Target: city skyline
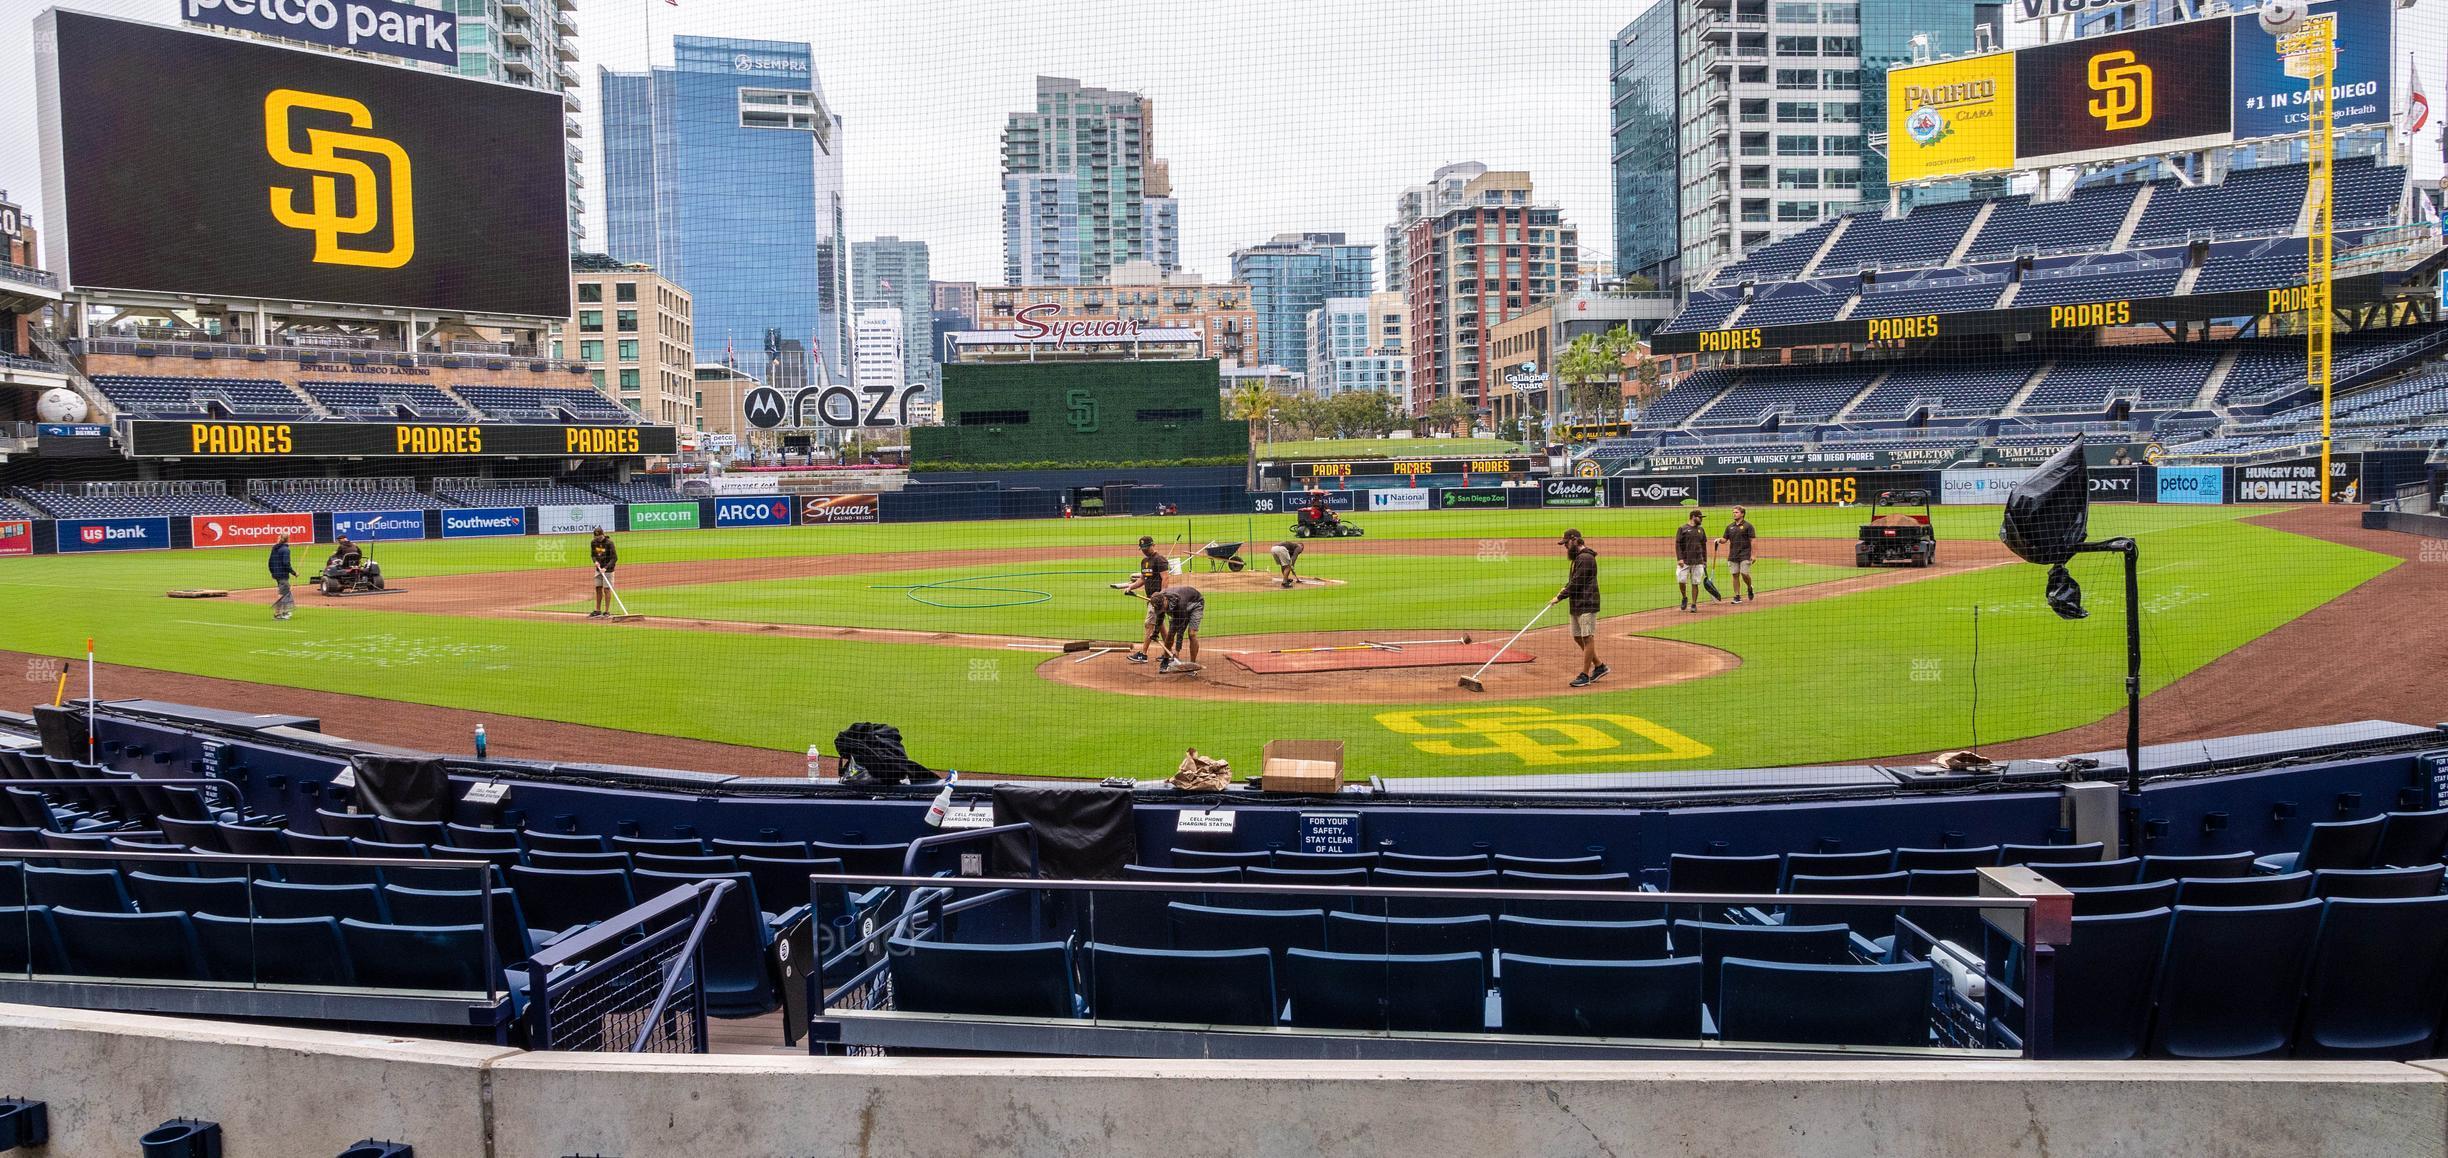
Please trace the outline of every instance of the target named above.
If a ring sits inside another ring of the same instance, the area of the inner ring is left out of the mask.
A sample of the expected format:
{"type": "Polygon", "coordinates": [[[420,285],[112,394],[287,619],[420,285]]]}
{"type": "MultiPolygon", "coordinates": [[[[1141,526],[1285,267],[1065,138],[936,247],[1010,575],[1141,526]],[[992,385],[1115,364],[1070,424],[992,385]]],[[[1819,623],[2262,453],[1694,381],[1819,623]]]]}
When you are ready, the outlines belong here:
{"type": "MultiPolygon", "coordinates": [[[[1040,74],[1144,93],[1158,109],[1159,139],[1181,207],[1181,267],[1214,281],[1227,277],[1230,251],[1287,232],[1342,232],[1364,240],[1381,236],[1396,194],[1441,164],[1464,160],[1531,172],[1600,256],[1611,252],[1606,90],[1608,38],[1646,4],[1591,7],[1538,0],[1508,8],[1504,35],[1493,35],[1478,10],[1455,5],[1424,9],[1375,0],[1326,7],[1256,0],[1223,11],[1119,10],[1079,0],[1041,4],[1024,15],[973,0],[950,0],[915,25],[888,8],[841,11],[836,22],[773,0],[667,4],[659,0],[586,0],[578,14],[587,236],[598,245],[605,234],[598,66],[627,72],[669,60],[674,35],[708,35],[810,41],[829,100],[844,119],[847,234],[855,239],[891,235],[928,242],[938,279],[1002,281],[1000,137],[1008,113],[1028,101],[1040,74]]],[[[0,67],[0,104],[32,109],[30,21],[50,0],[0,0],[0,62],[27,67],[0,67]]],[[[0,134],[0,186],[44,220],[34,134],[0,134]]],[[[78,7],[137,19],[175,21],[173,0],[89,0],[78,7]]]]}

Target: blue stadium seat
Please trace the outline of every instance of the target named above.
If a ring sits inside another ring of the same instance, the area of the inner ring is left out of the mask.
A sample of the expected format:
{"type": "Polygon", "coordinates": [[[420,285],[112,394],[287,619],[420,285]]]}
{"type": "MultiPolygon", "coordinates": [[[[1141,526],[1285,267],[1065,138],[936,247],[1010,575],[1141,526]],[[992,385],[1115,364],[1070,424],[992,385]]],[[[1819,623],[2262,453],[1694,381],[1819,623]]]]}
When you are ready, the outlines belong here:
{"type": "Polygon", "coordinates": [[[504,871],[511,889],[518,895],[523,912],[540,927],[557,929],[593,925],[635,907],[636,901],[627,872],[615,869],[585,870],[560,870],[518,866],[504,871]]]}
{"type": "Polygon", "coordinates": [[[54,973],[61,969],[58,945],[47,906],[0,905],[0,974],[54,973]]]}
{"type": "Polygon", "coordinates": [[[255,917],[296,918],[319,917],[351,918],[371,923],[382,923],[388,920],[380,888],[372,884],[321,885],[265,881],[255,883],[252,888],[255,917]]]}
{"type": "Polygon", "coordinates": [[[489,975],[485,968],[484,933],[481,925],[439,926],[414,926],[362,921],[351,918],[340,922],[358,984],[369,988],[469,992],[508,989],[498,964],[489,975]]]}
{"type": "Polygon", "coordinates": [[[325,809],[316,809],[314,814],[321,835],[379,841],[383,838],[378,818],[370,814],[333,812],[325,809]]]}
{"type": "Polygon", "coordinates": [[[702,881],[727,880],[734,884],[716,903],[715,914],[706,931],[703,944],[705,967],[702,982],[709,1014],[722,1017],[756,1017],[774,1009],[780,1000],[766,965],[766,953],[777,938],[808,913],[803,906],[770,915],[762,911],[751,878],[745,873],[669,874],[640,869],[631,874],[641,902],[702,881]]]}
{"type": "Polygon", "coordinates": [[[1476,953],[1428,955],[1351,954],[1292,948],[1280,974],[1290,1001],[1290,1024],[1299,1027],[1426,1032],[1481,1033],[1487,1029],[1487,990],[1485,961],[1476,953]]]}
{"type": "Polygon", "coordinates": [[[1124,879],[1178,883],[1236,883],[1241,881],[1243,868],[1236,866],[1182,867],[1149,866],[1130,864],[1121,866],[1124,879]]]}
{"type": "Polygon", "coordinates": [[[1567,1036],[1697,1039],[1702,1035],[1702,961],[1694,956],[1651,960],[1570,960],[1506,953],[1502,960],[1504,978],[1499,997],[1502,1028],[1507,1033],[1567,1036]]]}
{"type": "Polygon", "coordinates": [[[1072,1018],[1080,1015],[1080,1004],[1073,987],[1073,949],[1068,941],[1019,944],[951,944],[895,938],[891,943],[889,962],[895,1008],[907,1011],[1045,1018],[1072,1018]]]}
{"type": "Polygon", "coordinates": [[[2092,888],[2134,884],[2138,882],[2141,863],[2139,856],[2120,859],[2074,863],[2037,863],[2030,865],[2033,872],[2065,888],[2092,888]]]}
{"type": "MultiPolygon", "coordinates": [[[[1664,906],[1652,903],[1630,903],[1614,900],[1548,900],[1516,898],[1505,901],[1505,911],[1510,914],[1561,920],[1642,920],[1663,917],[1664,906]]],[[[1500,871],[1500,884],[1507,889],[1596,893],[1631,894],[1635,889],[1630,873],[1576,873],[1554,874],[1507,869],[1500,871]]]]}
{"type": "Polygon", "coordinates": [[[211,979],[226,982],[283,985],[349,986],[357,983],[338,920],[330,917],[253,919],[199,913],[192,916],[194,930],[211,979]]]}
{"type": "Polygon", "coordinates": [[[1415,955],[1472,952],[1489,959],[1494,951],[1493,921],[1487,916],[1408,918],[1334,912],[1326,913],[1326,949],[1338,953],[1415,955]]]}
{"type": "Polygon", "coordinates": [[[1495,854],[1491,859],[1491,866],[1501,872],[1507,870],[1554,875],[1600,875],[1608,873],[1603,858],[1597,855],[1549,858],[1495,854]]]}
{"type": "Polygon", "coordinates": [[[701,839],[693,837],[661,838],[616,835],[609,838],[610,850],[628,853],[647,853],[661,855],[696,856],[705,854],[705,844],[701,839]]]}
{"type": "Polygon", "coordinates": [[[350,848],[353,855],[376,859],[429,859],[429,846],[421,844],[397,843],[361,838],[350,838],[350,848]]]}
{"type": "Polygon", "coordinates": [[[2005,844],[2001,846],[2000,864],[2036,866],[2036,865],[2090,862],[2098,862],[2104,849],[2102,842],[2088,842],[2080,844],[2046,845],[2005,844]]]}
{"type": "Polygon", "coordinates": [[[1379,856],[1374,852],[1352,853],[1311,853],[1279,851],[1273,853],[1269,866],[1276,869],[1305,870],[1364,870],[1376,867],[1379,856]]]}
{"type": "Polygon", "coordinates": [[[2193,856],[2144,856],[2142,860],[2139,879],[2144,882],[2192,877],[2236,877],[2246,875],[2252,868],[2254,854],[2250,852],[2193,856]]]}
{"type": "Polygon", "coordinates": [[[2356,820],[2311,824],[2300,850],[2260,857],[2252,862],[2258,872],[2273,874],[2328,869],[2360,869],[2370,867],[2388,820],[2384,814],[2356,820]]]}
{"type": "MultiPolygon", "coordinates": [[[[1385,897],[1368,901],[1370,909],[1391,916],[1420,917],[1485,915],[1493,916],[1502,904],[1496,899],[1483,900],[1467,897],[1385,897]]],[[[1422,873],[1396,869],[1380,868],[1372,871],[1371,882],[1378,887],[1458,890],[1492,889],[1500,886],[1501,878],[1494,869],[1449,873],[1422,873]]]]}
{"type": "Polygon", "coordinates": [[[2139,912],[2106,916],[2075,916],[2068,944],[2054,951],[2053,1057],[2072,1059],[2123,1060],[2139,1056],[2145,1048],[2156,983],[2171,917],[2170,909],[2157,908],[2139,912]]]}
{"type": "Polygon", "coordinates": [[[1754,894],[1775,892],[1783,870],[1783,858],[1774,854],[1751,856],[1715,856],[1676,853],[1669,856],[1667,891],[1681,893],[1709,893],[1754,894]]]}
{"type": "Polygon", "coordinates": [[[127,874],[127,883],[139,908],[147,912],[185,912],[243,919],[253,915],[248,882],[243,878],[199,878],[183,876],[167,876],[138,871],[127,874]]]}
{"type": "Polygon", "coordinates": [[[1995,845],[1960,848],[1899,848],[1895,850],[1894,871],[1933,870],[1958,870],[1993,866],[1999,863],[2000,849],[1995,845]]]}
{"type": "Polygon", "coordinates": [[[2236,1059],[2281,1056],[2287,1047],[2301,1002],[2301,987],[2325,902],[2309,900],[2285,905],[2236,908],[2180,908],[2175,911],[2156,988],[2156,1012],[2148,1052],[2150,1056],[2195,1059],[2236,1059]]]}
{"type": "Polygon", "coordinates": [[[224,822],[216,825],[230,854],[244,856],[282,856],[290,854],[284,831],[277,828],[229,823],[224,822]]]}
{"type": "Polygon", "coordinates": [[[518,830],[445,823],[443,844],[463,849],[481,851],[520,851],[522,847],[518,830]]]}
{"type": "Polygon", "coordinates": [[[134,908],[118,870],[109,868],[69,868],[28,865],[24,871],[27,903],[59,909],[73,909],[89,912],[126,913],[134,908]]]}
{"type": "MultiPolygon", "coordinates": [[[[601,854],[607,850],[603,836],[593,834],[556,833],[534,830],[520,830],[519,839],[528,852],[543,851],[561,853],[601,854]]],[[[804,842],[786,842],[772,847],[792,850],[794,855],[804,855],[804,842]]],[[[712,842],[719,846],[725,841],[712,842]]]]}
{"type": "Polygon", "coordinates": [[[1722,1040],[1866,1046],[1929,1046],[1933,969],[1927,961],[1880,965],[1815,965],[1734,957],[1723,961],[1719,1000],[1715,1005],[1722,1040]]]}
{"type": "Polygon", "coordinates": [[[1610,961],[1662,959],[1670,955],[1669,925],[1663,920],[1623,921],[1570,921],[1506,915],[1497,919],[1494,931],[1497,948],[1509,957],[1514,954],[1555,959],[1610,961]]]}
{"type": "MultiPolygon", "coordinates": [[[[528,960],[542,946],[537,930],[530,929],[513,891],[502,887],[490,891],[492,913],[487,921],[485,890],[437,890],[391,885],[383,890],[386,908],[395,924],[422,926],[488,924],[492,929],[497,961],[506,967],[528,960]]],[[[549,930],[556,934],[567,930],[549,930]]]]}
{"type": "Polygon", "coordinates": [[[1730,957],[1812,964],[1840,964],[1852,960],[1850,932],[1845,925],[1828,924],[1763,926],[1680,920],[1673,924],[1673,940],[1679,955],[1699,955],[1704,963],[1704,1000],[1715,1006],[1720,963],[1730,957]]]}
{"type": "MultiPolygon", "coordinates": [[[[1336,868],[1284,868],[1253,866],[1242,870],[1244,883],[1255,885],[1291,885],[1307,887],[1364,887],[1369,884],[1369,869],[1359,866],[1336,868]]],[[[1233,905],[1246,908],[1302,909],[1315,908],[1348,908],[1369,903],[1365,898],[1336,899],[1312,895],[1285,893],[1281,894],[1234,894],[1228,898],[1233,905]]]]}
{"type": "Polygon", "coordinates": [[[871,876],[900,875],[905,867],[908,848],[907,844],[835,844],[818,841],[810,841],[810,855],[819,858],[841,859],[849,874],[871,876]]]}
{"type": "Polygon", "coordinates": [[[1275,986],[1272,955],[1263,949],[1193,951],[1138,948],[1090,942],[1087,947],[1087,982],[1091,1014],[1100,1019],[1242,1026],[1277,1024],[1281,1007],[1275,986]]]}
{"type": "Polygon", "coordinates": [[[185,913],[92,912],[54,906],[50,910],[51,923],[57,935],[65,972],[82,976],[178,980],[201,980],[207,977],[190,919],[185,913]]]}
{"type": "Polygon", "coordinates": [[[2347,899],[2328,902],[2315,946],[2294,1053],[2298,1057],[2345,1057],[2404,1060],[2434,1057],[2444,1005],[2448,1007],[2448,895],[2405,899],[2347,899]]]}
{"type": "Polygon", "coordinates": [[[2240,907],[2284,904],[2307,899],[2311,896],[2314,881],[2312,873],[2300,871],[2273,876],[2256,876],[2233,878],[2181,878],[2175,904],[2181,906],[2208,907],[2240,907]]]}
{"type": "Polygon", "coordinates": [[[2136,884],[2077,888],[2068,889],[2072,896],[2072,914],[2077,917],[2105,916],[2136,913],[2162,908],[2171,908],[2176,903],[2181,884],[2178,880],[2163,880],[2136,884]]]}
{"type": "MultiPolygon", "coordinates": [[[[712,837],[708,842],[711,855],[749,856],[784,859],[808,859],[809,851],[806,841],[743,841],[712,837]]],[[[531,853],[540,847],[552,847],[557,851],[597,852],[602,850],[601,838],[550,834],[550,844],[538,845],[538,838],[548,835],[530,832],[526,835],[531,853]],[[582,848],[568,842],[595,840],[594,848],[582,848]]]]}
{"type": "MultiPolygon", "coordinates": [[[[1894,935],[1894,919],[1900,910],[1899,906],[1804,905],[1788,907],[1783,920],[1792,924],[1843,924],[1865,938],[1874,939],[1894,935]]],[[[1906,894],[1911,874],[1899,871],[1860,876],[1821,876],[1799,875],[1791,878],[1785,891],[1793,895],[1853,895],[1902,897],[1906,894]]]]}
{"type": "Polygon", "coordinates": [[[1205,850],[1174,848],[1169,849],[1169,867],[1188,869],[1233,868],[1272,865],[1274,855],[1265,850],[1248,851],[1230,850],[1205,850]]]}
{"type": "Polygon", "coordinates": [[[445,843],[446,825],[439,821],[416,821],[382,817],[380,824],[386,840],[392,843],[430,845],[445,843]]]}
{"type": "Polygon", "coordinates": [[[1199,950],[1255,948],[1267,948],[1281,965],[1290,949],[1321,949],[1325,948],[1325,911],[1315,908],[1300,910],[1268,910],[1219,907],[1173,902],[1167,906],[1174,948],[1199,950]]]}
{"type": "Polygon", "coordinates": [[[2404,868],[2380,868],[2356,870],[2333,869],[2314,872],[2314,896],[2323,899],[2349,898],[2376,899],[2431,896],[2441,893],[2443,874],[2448,872],[2448,866],[2434,864],[2404,868]]]}
{"type": "MultiPolygon", "coordinates": [[[[772,856],[738,856],[739,871],[746,873],[753,882],[761,904],[786,907],[809,903],[811,888],[808,878],[813,875],[843,876],[845,869],[839,860],[802,857],[784,858],[772,856]]],[[[847,886],[827,886],[825,891],[842,895],[826,898],[834,903],[819,909],[841,910],[847,886]]],[[[820,912],[820,916],[835,914],[820,912]]]]}
{"type": "Polygon", "coordinates": [[[630,854],[622,852],[570,852],[532,851],[526,854],[527,867],[571,871],[611,870],[625,873],[632,867],[630,854]]]}
{"type": "Polygon", "coordinates": [[[2438,865],[2448,853],[2448,808],[2430,811],[2390,813],[2371,862],[2373,866],[2400,867],[2438,865]]]}
{"type": "Polygon", "coordinates": [[[1784,876],[1788,881],[1798,876],[1829,877],[1856,877],[1884,874],[1892,869],[1893,849],[1882,849],[1859,852],[1791,853],[1785,856],[1784,876]]]}
{"type": "Polygon", "coordinates": [[[635,869],[664,873],[687,874],[726,873],[740,871],[736,858],[728,855],[716,856],[672,856],[641,852],[632,854],[632,862],[635,869]]]}

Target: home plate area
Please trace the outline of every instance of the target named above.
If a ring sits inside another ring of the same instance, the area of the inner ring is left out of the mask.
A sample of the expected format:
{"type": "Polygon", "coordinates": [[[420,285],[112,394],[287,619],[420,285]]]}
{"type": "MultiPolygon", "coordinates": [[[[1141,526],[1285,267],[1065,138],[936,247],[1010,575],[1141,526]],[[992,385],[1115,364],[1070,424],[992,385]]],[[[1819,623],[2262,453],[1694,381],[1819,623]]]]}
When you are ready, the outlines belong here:
{"type": "Polygon", "coordinates": [[[1232,662],[1253,673],[1276,674],[1407,668],[1450,665],[1482,665],[1493,659],[1499,664],[1531,663],[1537,657],[1517,649],[1498,656],[1499,642],[1475,643],[1370,645],[1360,644],[1331,647],[1227,654],[1232,662]]]}

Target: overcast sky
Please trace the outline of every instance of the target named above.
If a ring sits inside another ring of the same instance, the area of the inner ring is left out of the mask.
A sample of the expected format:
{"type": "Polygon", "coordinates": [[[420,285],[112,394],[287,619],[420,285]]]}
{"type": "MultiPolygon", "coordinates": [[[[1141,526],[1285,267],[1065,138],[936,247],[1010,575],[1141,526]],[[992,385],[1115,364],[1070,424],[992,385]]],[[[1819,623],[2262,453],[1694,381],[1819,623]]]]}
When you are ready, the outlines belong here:
{"type": "MultiPolygon", "coordinates": [[[[1607,39],[1650,0],[1238,0],[1201,4],[1126,3],[1115,0],[886,0],[855,4],[765,0],[578,0],[581,70],[590,87],[595,67],[639,68],[649,52],[667,61],[673,34],[735,35],[811,42],[827,99],[846,121],[847,217],[854,240],[889,234],[929,241],[937,279],[1000,281],[999,133],[1006,113],[1033,105],[1033,78],[1042,73],[1143,92],[1154,100],[1156,153],[1170,161],[1180,209],[1184,264],[1213,280],[1226,277],[1230,250],[1284,231],[1344,231],[1356,241],[1379,242],[1396,194],[1446,162],[1469,160],[1532,172],[1540,200],[1561,204],[1593,257],[1612,256],[1607,159],[1607,39]]],[[[0,0],[0,189],[41,215],[29,30],[39,0],[0,0]]],[[[178,0],[77,0],[70,8],[175,21],[178,0]]],[[[590,234],[600,241],[601,178],[593,99],[586,99],[590,234]]]]}

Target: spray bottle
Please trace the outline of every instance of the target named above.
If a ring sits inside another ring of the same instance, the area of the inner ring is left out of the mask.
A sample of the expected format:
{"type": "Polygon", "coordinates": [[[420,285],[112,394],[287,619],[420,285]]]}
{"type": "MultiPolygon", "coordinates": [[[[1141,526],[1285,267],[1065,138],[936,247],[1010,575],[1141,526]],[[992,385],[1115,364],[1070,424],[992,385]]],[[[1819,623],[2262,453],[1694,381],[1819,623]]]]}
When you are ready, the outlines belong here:
{"type": "Polygon", "coordinates": [[[925,825],[930,828],[941,828],[944,824],[952,803],[954,786],[958,775],[957,771],[951,771],[947,776],[943,786],[930,804],[924,818],[925,825]]]}

